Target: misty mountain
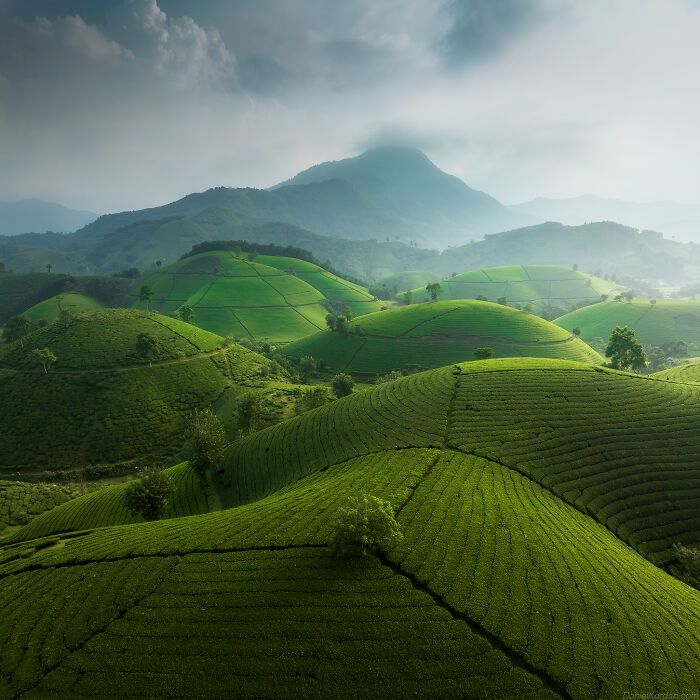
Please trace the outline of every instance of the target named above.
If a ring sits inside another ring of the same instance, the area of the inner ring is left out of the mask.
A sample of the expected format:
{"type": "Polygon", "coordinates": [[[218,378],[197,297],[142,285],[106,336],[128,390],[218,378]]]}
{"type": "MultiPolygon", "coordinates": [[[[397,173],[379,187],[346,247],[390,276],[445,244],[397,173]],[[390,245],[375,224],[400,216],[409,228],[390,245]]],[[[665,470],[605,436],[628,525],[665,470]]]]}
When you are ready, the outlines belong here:
{"type": "Polygon", "coordinates": [[[594,221],[613,221],[641,229],[653,229],[682,240],[700,242],[700,206],[673,202],[634,203],[621,200],[600,198],[593,195],[583,196],[565,199],[554,199],[540,198],[512,206],[511,209],[526,215],[570,225],[578,225],[594,221]]]}
{"type": "Polygon", "coordinates": [[[460,179],[442,171],[419,150],[405,147],[382,147],[369,150],[356,157],[324,163],[311,167],[272,189],[277,190],[287,187],[320,183],[337,179],[347,182],[376,207],[391,217],[403,221],[407,231],[438,246],[462,243],[467,239],[536,222],[542,218],[509,209],[488,194],[470,188],[460,179]]]}
{"type": "Polygon", "coordinates": [[[63,233],[76,231],[97,218],[97,214],[89,211],[74,210],[55,203],[47,202],[37,199],[26,199],[16,201],[0,202],[0,235],[11,236],[26,233],[42,233],[50,231],[63,233]]]}

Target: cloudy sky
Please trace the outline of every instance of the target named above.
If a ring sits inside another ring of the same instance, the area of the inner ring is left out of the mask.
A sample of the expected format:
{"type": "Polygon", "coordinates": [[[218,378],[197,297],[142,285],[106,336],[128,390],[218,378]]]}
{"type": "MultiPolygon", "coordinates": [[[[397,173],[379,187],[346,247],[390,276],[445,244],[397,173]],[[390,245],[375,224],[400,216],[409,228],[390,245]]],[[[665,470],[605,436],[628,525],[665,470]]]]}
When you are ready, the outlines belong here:
{"type": "Polygon", "coordinates": [[[700,175],[700,4],[699,0],[281,0],[0,0],[0,200],[36,196],[99,212],[155,205],[210,186],[268,186],[316,162],[350,156],[375,143],[407,143],[422,148],[440,167],[509,204],[538,196],[569,196],[587,193],[645,201],[664,199],[698,202],[700,175]]]}

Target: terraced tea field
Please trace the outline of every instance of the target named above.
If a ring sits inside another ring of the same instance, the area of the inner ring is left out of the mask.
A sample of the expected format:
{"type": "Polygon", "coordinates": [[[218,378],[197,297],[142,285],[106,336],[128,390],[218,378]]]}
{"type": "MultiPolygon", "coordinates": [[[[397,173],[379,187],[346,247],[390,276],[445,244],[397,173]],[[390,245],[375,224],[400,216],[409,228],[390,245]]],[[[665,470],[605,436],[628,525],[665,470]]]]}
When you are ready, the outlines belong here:
{"type": "Polygon", "coordinates": [[[671,368],[657,372],[654,376],[661,379],[667,379],[682,382],[700,382],[700,358],[690,358],[690,359],[671,368]]]}
{"type": "MultiPolygon", "coordinates": [[[[194,308],[194,324],[223,336],[231,335],[238,339],[246,337],[261,341],[284,342],[298,339],[326,327],[325,318],[328,312],[322,302],[333,301],[347,305],[356,315],[379,310],[380,304],[366,290],[331,274],[316,265],[293,258],[258,255],[252,263],[244,253],[237,256],[231,252],[210,252],[187,257],[168,267],[150,273],[142,280],[152,288],[154,295],[151,307],[167,314],[186,304],[194,308]]],[[[136,306],[143,308],[144,303],[137,301],[136,306]]]]}
{"type": "Polygon", "coordinates": [[[672,694],[700,685],[700,594],[659,567],[673,567],[673,543],[700,544],[700,464],[700,385],[626,374],[575,362],[535,359],[466,362],[376,386],[232,443],[213,485],[223,509],[208,513],[185,464],[176,467],[178,489],[171,519],[131,525],[119,512],[119,486],[72,501],[36,518],[0,550],[0,600],[7,624],[0,628],[4,653],[0,674],[4,694],[211,695],[346,697],[371,696],[615,698],[627,692],[672,694]],[[339,507],[360,490],[392,501],[404,539],[378,559],[348,560],[329,557],[325,546],[339,507]]]}
{"type": "Polygon", "coordinates": [[[22,314],[36,324],[41,322],[52,323],[58,320],[62,311],[67,311],[71,313],[87,313],[101,309],[103,306],[100,302],[85,294],[72,292],[67,292],[49,298],[31,307],[22,314]]]}
{"type": "Polygon", "coordinates": [[[324,362],[330,368],[360,374],[379,374],[408,367],[430,368],[473,359],[475,350],[480,347],[491,347],[495,357],[531,356],[601,362],[600,356],[582,341],[541,318],[497,304],[475,301],[440,301],[393,308],[352,320],[353,332],[347,335],[325,330],[286,346],[284,351],[295,358],[309,355],[324,362]],[[355,332],[358,325],[361,333],[355,332]]]}
{"type": "MultiPolygon", "coordinates": [[[[573,303],[597,301],[604,294],[611,296],[624,290],[619,285],[591,275],[560,266],[546,265],[515,265],[469,271],[439,281],[444,291],[440,299],[475,299],[480,296],[484,296],[492,302],[504,297],[508,304],[519,303],[523,304],[531,303],[538,308],[548,304],[570,308],[573,303]]],[[[427,301],[429,297],[424,285],[412,290],[413,301],[427,301]]]]}
{"type": "Polygon", "coordinates": [[[690,301],[659,300],[653,305],[647,300],[635,300],[630,303],[624,302],[604,302],[583,308],[556,319],[555,323],[569,331],[576,327],[580,328],[582,338],[590,342],[607,339],[615,326],[626,326],[633,329],[642,344],[660,346],[671,342],[684,341],[694,347],[700,348],[700,302],[690,301]]]}
{"type": "Polygon", "coordinates": [[[183,448],[182,426],[187,415],[196,408],[212,404],[231,385],[260,382],[260,369],[269,361],[238,346],[223,348],[223,339],[201,329],[161,315],[127,310],[107,310],[76,316],[68,325],[58,322],[37,331],[26,339],[23,348],[19,342],[0,348],[0,409],[3,415],[3,429],[0,433],[0,472],[67,468],[134,460],[172,463],[183,448]],[[136,355],[136,338],[141,332],[151,335],[157,343],[150,361],[136,355]],[[36,348],[49,348],[58,359],[46,375],[31,351],[36,348]]]}

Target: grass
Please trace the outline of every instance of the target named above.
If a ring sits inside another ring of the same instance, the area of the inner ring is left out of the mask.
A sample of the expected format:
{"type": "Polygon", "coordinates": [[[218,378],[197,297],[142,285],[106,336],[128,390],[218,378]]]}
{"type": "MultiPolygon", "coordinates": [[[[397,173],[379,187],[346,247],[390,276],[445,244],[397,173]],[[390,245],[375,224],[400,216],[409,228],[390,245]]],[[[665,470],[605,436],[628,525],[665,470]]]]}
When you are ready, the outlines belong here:
{"type": "Polygon", "coordinates": [[[49,298],[33,306],[24,312],[23,315],[30,319],[34,324],[44,321],[50,324],[58,320],[62,311],[68,311],[72,313],[87,313],[101,309],[103,306],[100,302],[85,294],[72,292],[66,292],[49,298]]]}
{"type": "Polygon", "coordinates": [[[634,330],[639,341],[645,345],[660,345],[681,340],[693,346],[700,346],[700,302],[688,301],[658,300],[653,306],[648,300],[637,300],[630,302],[604,302],[580,309],[557,319],[555,323],[568,330],[578,327],[581,331],[581,337],[591,342],[597,339],[607,340],[615,326],[626,325],[634,330]]]}
{"type": "MultiPolygon", "coordinates": [[[[153,307],[164,313],[171,313],[184,304],[191,305],[195,314],[194,323],[217,334],[275,342],[286,342],[306,336],[324,327],[327,311],[323,302],[331,301],[345,304],[357,315],[377,310],[381,306],[365,289],[335,276],[311,263],[289,257],[259,256],[251,262],[245,253],[237,257],[233,253],[217,251],[188,257],[168,267],[148,273],[143,281],[154,290],[153,307]]],[[[142,307],[143,303],[136,301],[136,306],[142,307]]]]}
{"type": "Polygon", "coordinates": [[[232,692],[258,697],[387,695],[453,697],[619,697],[631,687],[638,693],[669,694],[700,684],[700,597],[662,568],[673,567],[672,543],[700,544],[700,468],[695,457],[700,446],[700,386],[628,374],[576,362],[527,358],[466,363],[425,372],[374,387],[232,443],[211,487],[217,509],[212,511],[186,463],[173,468],[177,490],[170,518],[154,523],[132,523],[120,510],[120,485],[68,502],[36,518],[0,550],[0,605],[5,612],[0,689],[5,694],[224,696],[232,692]],[[358,490],[392,501],[404,540],[379,558],[354,561],[330,558],[325,546],[339,508],[358,490]]]}
{"type": "Polygon", "coordinates": [[[210,405],[232,385],[260,383],[260,369],[268,360],[240,347],[223,348],[223,339],[199,328],[160,315],[128,310],[108,310],[78,315],[68,324],[57,323],[39,330],[25,340],[23,349],[19,343],[4,346],[0,352],[0,409],[4,415],[0,441],[0,473],[53,470],[136,460],[140,463],[172,464],[183,451],[183,421],[196,408],[210,405]],[[135,353],[136,336],[143,331],[157,338],[158,346],[151,365],[135,353]],[[49,347],[58,359],[47,375],[33,360],[31,349],[49,347]]]}
{"type": "MultiPolygon", "coordinates": [[[[611,295],[623,289],[616,284],[582,272],[560,266],[548,265],[517,265],[481,269],[458,274],[440,281],[443,291],[442,299],[474,299],[481,295],[492,301],[505,297],[508,303],[531,303],[538,307],[545,305],[569,306],[574,303],[597,300],[604,294],[611,295]]],[[[424,284],[412,290],[414,301],[426,301],[429,297],[424,284]]]]}
{"type": "Polygon", "coordinates": [[[285,346],[285,352],[295,357],[309,355],[321,360],[332,369],[362,374],[379,374],[408,367],[435,367],[473,359],[476,347],[492,347],[495,357],[532,356],[601,362],[600,356],[583,342],[541,318],[497,304],[475,301],[439,301],[394,308],[355,319],[351,323],[352,330],[359,324],[360,332],[343,335],[326,330],[285,346]]]}

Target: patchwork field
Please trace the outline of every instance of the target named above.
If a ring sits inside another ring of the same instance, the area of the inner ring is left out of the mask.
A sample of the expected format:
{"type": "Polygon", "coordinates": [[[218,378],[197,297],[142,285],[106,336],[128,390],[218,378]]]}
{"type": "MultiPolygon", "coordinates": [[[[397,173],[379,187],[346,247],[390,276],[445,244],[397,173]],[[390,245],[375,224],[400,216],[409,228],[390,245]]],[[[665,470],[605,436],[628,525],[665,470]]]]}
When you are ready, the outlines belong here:
{"type": "MultiPolygon", "coordinates": [[[[509,266],[488,268],[461,273],[440,281],[443,291],[440,299],[474,299],[482,295],[492,302],[504,297],[508,304],[519,303],[531,303],[535,306],[552,305],[569,307],[575,303],[599,300],[602,294],[612,295],[620,292],[623,288],[612,282],[578,271],[560,266],[546,265],[509,266]]],[[[412,290],[413,301],[426,301],[429,297],[424,284],[412,290]]]]}
{"type": "Polygon", "coordinates": [[[580,309],[556,319],[555,323],[569,331],[576,327],[580,328],[582,338],[588,341],[599,339],[606,340],[615,326],[627,326],[633,329],[642,344],[659,346],[683,340],[691,346],[700,348],[700,301],[688,301],[658,300],[653,306],[649,300],[635,300],[630,303],[624,302],[604,302],[580,309]]]}
{"type": "Polygon", "coordinates": [[[582,341],[541,318],[494,303],[474,301],[440,301],[393,308],[356,319],[351,323],[352,333],[345,335],[327,330],[287,345],[284,351],[294,357],[311,356],[324,362],[329,368],[361,374],[378,374],[409,367],[431,368],[473,359],[475,350],[480,347],[492,347],[494,357],[533,356],[599,362],[603,359],[582,341]]]}
{"type": "Polygon", "coordinates": [[[365,390],[231,444],[212,488],[225,509],[212,512],[190,478],[187,464],[176,467],[178,490],[170,520],[130,524],[119,511],[119,486],[74,500],[36,518],[0,550],[0,604],[5,613],[0,687],[5,695],[228,695],[237,693],[261,697],[351,697],[364,696],[613,698],[629,691],[665,695],[700,685],[700,595],[659,567],[673,567],[673,543],[700,544],[700,468],[695,458],[700,442],[700,386],[626,374],[575,362],[521,359],[467,363],[423,373],[365,390]],[[360,490],[391,500],[405,537],[379,559],[346,560],[329,557],[325,545],[339,507],[360,490]]]}
{"type": "MultiPolygon", "coordinates": [[[[253,262],[242,252],[238,257],[232,252],[220,251],[200,254],[185,258],[166,268],[149,273],[142,281],[151,287],[154,295],[150,306],[164,313],[171,313],[186,304],[194,308],[194,324],[223,336],[231,335],[238,339],[246,337],[261,341],[284,342],[298,339],[325,327],[326,308],[324,302],[331,301],[346,305],[357,315],[379,310],[380,304],[365,289],[337,277],[313,264],[293,258],[258,255],[253,262]]],[[[144,307],[144,303],[137,301],[135,306],[144,307]]]]}
{"type": "Polygon", "coordinates": [[[157,314],[125,310],[105,310],[90,314],[79,314],[67,324],[58,322],[32,333],[24,342],[0,347],[0,410],[3,415],[3,429],[0,433],[0,473],[30,470],[57,469],[134,460],[172,463],[182,449],[184,420],[193,409],[211,404],[231,385],[259,381],[261,368],[267,360],[239,346],[223,347],[223,339],[200,328],[157,314]],[[150,361],[136,354],[136,338],[141,332],[150,335],[157,343],[150,361]],[[49,348],[58,359],[46,374],[32,353],[33,349],[49,348]]]}
{"type": "Polygon", "coordinates": [[[29,308],[22,314],[36,324],[43,321],[51,324],[59,319],[61,312],[66,311],[73,313],[87,313],[101,309],[104,306],[98,301],[85,294],[72,292],[68,292],[53,296],[29,308]]]}

